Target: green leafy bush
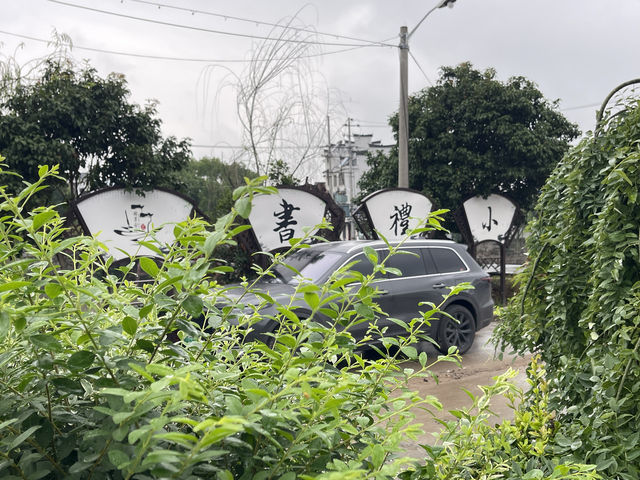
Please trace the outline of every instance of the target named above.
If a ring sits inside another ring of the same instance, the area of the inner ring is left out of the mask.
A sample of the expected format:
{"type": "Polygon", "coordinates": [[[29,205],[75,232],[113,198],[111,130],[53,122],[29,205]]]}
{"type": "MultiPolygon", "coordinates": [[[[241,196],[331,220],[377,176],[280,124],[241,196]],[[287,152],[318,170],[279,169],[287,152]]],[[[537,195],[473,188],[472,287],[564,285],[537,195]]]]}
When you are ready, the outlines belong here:
{"type": "Polygon", "coordinates": [[[544,370],[534,357],[529,370],[529,399],[526,403],[523,391],[508,381],[518,372],[511,370],[495,378],[494,385],[481,387],[483,394],[477,397],[467,391],[473,402],[472,407],[451,412],[459,420],[447,422],[444,429],[439,435],[439,443],[434,446],[423,445],[427,455],[426,464],[412,472],[403,473],[401,479],[406,480],[483,479],[535,480],[560,479],[572,480],[601,478],[595,472],[595,466],[561,462],[554,453],[555,441],[558,425],[548,407],[548,386],[544,379],[544,370]],[[490,425],[495,418],[490,405],[499,396],[505,396],[514,412],[514,421],[504,420],[498,424],[490,425]]]}
{"type": "Polygon", "coordinates": [[[556,438],[555,452],[559,457],[595,463],[605,478],[640,479],[640,229],[640,200],[638,193],[640,182],[640,106],[634,101],[627,109],[611,118],[603,130],[587,137],[564,158],[544,187],[536,208],[537,218],[530,223],[528,247],[530,262],[522,276],[520,292],[506,311],[506,319],[495,332],[505,348],[509,346],[520,352],[539,352],[547,370],[547,378],[550,388],[550,408],[557,411],[561,427],[556,438]]]}
{"type": "MultiPolygon", "coordinates": [[[[0,405],[0,475],[3,479],[74,478],[110,479],[191,478],[243,479],[346,478],[391,478],[410,463],[394,455],[402,442],[420,433],[410,409],[426,404],[439,407],[435,398],[423,399],[406,388],[408,377],[427,374],[427,357],[412,346],[423,323],[436,313],[435,307],[407,325],[407,339],[387,338],[381,348],[385,356],[367,360],[358,353],[360,346],[343,327],[373,319],[379,313],[371,278],[359,276],[360,286],[353,286],[353,272],[336,271],[331,282],[321,286],[302,281],[298,290],[312,308],[312,316],[302,321],[290,305],[278,305],[282,326],[271,345],[241,341],[252,323],[260,319],[258,306],[242,305],[242,298],[230,298],[214,278],[229,271],[211,256],[218,246],[232,243],[232,237],[244,227],[233,227],[236,212],[246,217],[253,193],[271,191],[254,181],[235,192],[235,209],[211,227],[196,219],[174,226],[177,240],[160,263],[144,257],[138,263],[151,280],[140,284],[130,280],[134,262],[115,271],[98,240],[84,237],[66,238],[62,220],[53,208],[43,207],[27,212],[24,205],[58,170],[41,167],[38,180],[13,197],[0,187],[2,217],[0,227],[0,383],[3,393],[0,405]],[[418,372],[401,368],[399,359],[408,357],[420,362],[418,372]],[[319,310],[337,322],[333,326],[314,321],[319,310]]],[[[304,248],[300,239],[292,241],[292,248],[304,248]]],[[[151,240],[144,245],[161,252],[151,240]]],[[[264,303],[275,301],[263,294],[264,303]]]]}
{"type": "MultiPolygon", "coordinates": [[[[381,334],[374,319],[380,314],[372,277],[339,269],[325,286],[301,282],[297,290],[312,309],[310,318],[301,319],[292,305],[278,304],[280,327],[270,344],[242,341],[253,323],[261,320],[260,305],[245,304],[242,296],[230,297],[216,279],[230,270],[212,256],[219,246],[232,244],[232,237],[244,227],[234,227],[236,214],[247,216],[253,194],[273,191],[252,181],[234,193],[235,209],[212,226],[195,219],[175,226],[176,241],[160,263],[146,257],[138,260],[148,282],[131,281],[135,262],[115,269],[98,240],[85,237],[66,238],[62,219],[53,207],[40,207],[28,212],[25,206],[58,170],[40,167],[39,180],[12,197],[0,186],[0,377],[0,477],[4,479],[272,479],[449,478],[431,475],[436,471],[464,471],[450,468],[452,459],[466,459],[470,440],[476,443],[475,459],[508,451],[498,436],[484,425],[490,402],[482,396],[478,418],[460,411],[461,427],[448,426],[441,447],[427,447],[427,461],[402,457],[400,443],[423,433],[413,421],[415,408],[441,408],[434,397],[423,398],[406,388],[409,378],[429,374],[428,357],[413,347],[423,326],[439,309],[426,305],[424,315],[406,324],[406,338],[385,338],[375,359],[360,355],[363,344],[352,339],[347,327],[360,322],[371,322],[371,334],[381,334]],[[319,311],[336,322],[328,325],[316,319],[319,311]],[[414,371],[402,364],[406,357],[415,361],[414,371]]],[[[545,423],[549,418],[544,407],[502,426],[522,453],[495,472],[527,472],[529,479],[553,467],[550,478],[594,478],[585,466],[558,466],[554,459],[541,461],[537,438],[548,439],[545,423]]],[[[464,467],[472,479],[488,470],[465,461],[464,467]]],[[[486,391],[512,391],[503,379],[486,391]]],[[[292,249],[305,247],[301,239],[292,240],[292,249]]],[[[438,218],[431,217],[427,228],[438,228],[438,218]]],[[[157,244],[150,240],[145,245],[161,254],[157,244]]],[[[374,273],[385,269],[384,260],[374,266],[374,273]]],[[[256,269],[259,276],[269,275],[271,271],[256,269]]],[[[262,292],[263,302],[276,303],[262,292]]],[[[454,354],[436,360],[457,360],[454,354]]]]}

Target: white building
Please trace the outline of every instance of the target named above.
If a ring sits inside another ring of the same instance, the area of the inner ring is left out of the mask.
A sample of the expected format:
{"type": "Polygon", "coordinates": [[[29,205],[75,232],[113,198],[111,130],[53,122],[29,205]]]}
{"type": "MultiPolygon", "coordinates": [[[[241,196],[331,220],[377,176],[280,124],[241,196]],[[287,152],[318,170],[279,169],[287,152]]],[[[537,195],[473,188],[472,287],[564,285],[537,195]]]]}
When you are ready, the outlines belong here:
{"type": "Polygon", "coordinates": [[[381,152],[389,154],[392,145],[382,145],[380,141],[372,141],[373,135],[369,134],[364,135],[354,134],[350,141],[342,141],[327,148],[324,153],[326,162],[324,175],[327,189],[334,199],[345,211],[347,223],[345,229],[344,237],[350,239],[355,237],[355,226],[351,217],[351,213],[358,205],[354,204],[353,199],[359,196],[360,192],[358,184],[363,174],[368,170],[367,159],[369,153],[374,154],[381,152]]]}

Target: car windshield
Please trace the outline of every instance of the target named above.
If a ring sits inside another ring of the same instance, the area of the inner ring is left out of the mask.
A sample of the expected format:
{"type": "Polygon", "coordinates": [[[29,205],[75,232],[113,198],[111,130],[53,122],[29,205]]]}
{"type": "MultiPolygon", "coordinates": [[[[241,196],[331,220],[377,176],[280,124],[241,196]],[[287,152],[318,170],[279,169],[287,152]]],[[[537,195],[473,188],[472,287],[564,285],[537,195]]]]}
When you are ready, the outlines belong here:
{"type": "Polygon", "coordinates": [[[283,265],[277,265],[274,269],[277,276],[284,283],[295,285],[299,283],[301,277],[309,279],[315,284],[342,258],[342,254],[317,250],[309,248],[297,251],[285,259],[285,262],[290,268],[283,265]],[[299,275],[295,272],[299,271],[299,275]]]}

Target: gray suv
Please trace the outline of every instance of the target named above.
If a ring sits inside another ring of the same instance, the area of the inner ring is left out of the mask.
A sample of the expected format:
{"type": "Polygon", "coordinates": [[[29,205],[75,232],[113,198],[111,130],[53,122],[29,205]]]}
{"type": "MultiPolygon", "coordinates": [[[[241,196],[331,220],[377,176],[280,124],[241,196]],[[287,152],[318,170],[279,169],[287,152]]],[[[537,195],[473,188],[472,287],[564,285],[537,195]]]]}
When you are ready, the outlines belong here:
{"type": "MultiPolygon", "coordinates": [[[[407,321],[419,316],[419,311],[425,311],[429,307],[419,306],[420,302],[430,302],[439,305],[451,287],[467,281],[475,288],[463,291],[447,300],[441,307],[448,315],[432,323],[429,331],[424,332],[437,341],[439,350],[446,353],[451,346],[457,346],[460,353],[464,353],[472,346],[476,331],[488,325],[493,320],[493,306],[490,277],[477,264],[467,252],[466,246],[450,241],[420,239],[406,241],[400,249],[413,254],[395,254],[385,262],[385,266],[400,270],[402,275],[387,274],[378,276],[374,284],[380,294],[375,300],[389,317],[407,321]]],[[[389,248],[381,241],[344,241],[318,244],[298,251],[287,257],[286,263],[298,271],[300,275],[282,265],[275,268],[276,278],[258,283],[256,287],[281,303],[287,303],[294,293],[301,276],[317,284],[321,284],[327,281],[332,272],[344,265],[355,262],[351,269],[366,275],[373,273],[373,265],[365,256],[363,249],[369,247],[376,251],[380,260],[387,256],[389,248]]],[[[264,334],[275,330],[277,323],[268,317],[270,312],[265,311],[265,319],[254,325],[249,338],[265,338],[264,334]]],[[[377,325],[388,328],[385,335],[403,335],[404,329],[386,318],[380,318],[377,325]]],[[[356,339],[364,338],[369,325],[364,322],[348,329],[356,339]]],[[[307,304],[296,300],[297,313],[300,318],[311,312],[307,304]]]]}

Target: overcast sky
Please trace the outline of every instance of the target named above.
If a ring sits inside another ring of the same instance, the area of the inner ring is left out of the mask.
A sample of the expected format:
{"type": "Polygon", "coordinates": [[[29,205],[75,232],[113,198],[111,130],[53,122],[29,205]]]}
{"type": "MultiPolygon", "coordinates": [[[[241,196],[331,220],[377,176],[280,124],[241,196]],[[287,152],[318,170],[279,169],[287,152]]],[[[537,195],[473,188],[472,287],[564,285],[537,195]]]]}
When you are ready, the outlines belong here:
{"type": "MultiPolygon", "coordinates": [[[[354,133],[374,133],[374,139],[392,142],[390,130],[384,127],[389,116],[397,110],[399,85],[398,31],[403,24],[411,30],[439,0],[320,0],[314,4],[291,0],[237,0],[231,1],[171,0],[0,0],[0,54],[14,55],[23,62],[46,52],[46,44],[33,39],[50,40],[53,29],[69,35],[75,44],[74,57],[87,59],[103,76],[114,71],[125,74],[135,102],[156,99],[165,134],[192,138],[194,156],[213,155],[232,158],[234,146],[241,144],[232,88],[220,88],[228,79],[227,68],[239,73],[246,64],[226,61],[246,59],[259,37],[269,34],[271,24],[297,14],[301,23],[327,35],[319,35],[315,52],[326,54],[315,58],[314,64],[344,112],[331,119],[334,140],[339,139],[347,116],[355,119],[354,133]],[[140,55],[210,60],[203,62],[144,58],[92,51],[83,48],[123,52],[140,55]],[[334,45],[360,43],[342,37],[385,42],[391,46],[373,46],[332,53],[349,47],[334,45]],[[20,42],[25,46],[15,53],[20,42]],[[191,27],[169,26],[165,23],[191,27]]],[[[535,82],[547,99],[559,99],[561,111],[584,131],[593,129],[596,108],[611,89],[623,82],[640,76],[640,0],[457,0],[453,8],[436,9],[416,31],[410,41],[409,90],[414,93],[437,80],[439,67],[469,61],[478,69],[494,68],[501,80],[520,74],[535,82]]]]}

